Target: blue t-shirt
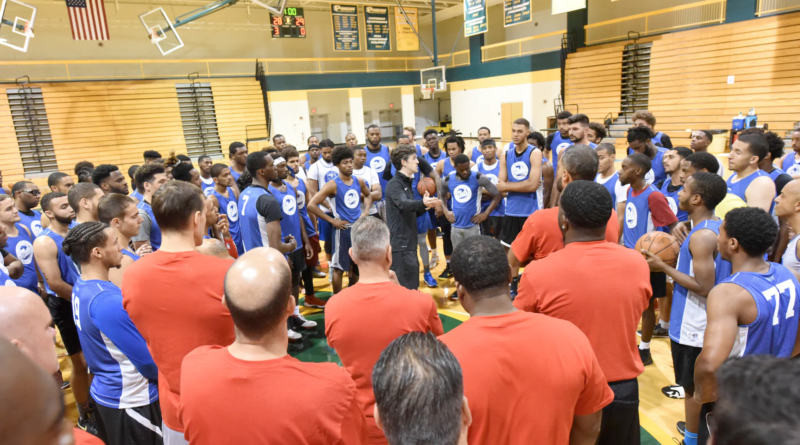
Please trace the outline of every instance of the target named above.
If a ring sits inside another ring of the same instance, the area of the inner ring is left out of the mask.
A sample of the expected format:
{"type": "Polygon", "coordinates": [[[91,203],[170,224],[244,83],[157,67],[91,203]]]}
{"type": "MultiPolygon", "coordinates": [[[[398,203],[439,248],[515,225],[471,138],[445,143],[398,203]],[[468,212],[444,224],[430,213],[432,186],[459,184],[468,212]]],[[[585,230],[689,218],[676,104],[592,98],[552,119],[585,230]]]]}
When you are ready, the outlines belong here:
{"type": "Polygon", "coordinates": [[[351,185],[346,185],[338,175],[334,180],[336,184],[336,194],[334,199],[333,212],[334,216],[339,219],[353,224],[361,215],[360,203],[361,201],[361,190],[359,181],[355,177],[351,177],[352,181],[351,185]]]}
{"type": "Polygon", "coordinates": [[[450,205],[454,215],[455,220],[452,226],[461,229],[468,229],[475,225],[470,219],[478,213],[479,188],[477,177],[478,173],[471,170],[469,178],[464,180],[454,171],[448,175],[448,189],[451,196],[450,205]]]}
{"type": "MultiPolygon", "coordinates": [[[[80,276],[80,274],[77,267],[70,257],[65,254],[62,247],[64,239],[62,236],[54,232],[49,227],[42,232],[41,236],[46,236],[51,238],[57,246],[57,260],[60,271],[61,279],[67,284],[75,286],[74,284],[80,276]]],[[[49,286],[46,277],[43,277],[46,291],[51,296],[57,297],[57,295],[49,286]]]]}
{"type": "Polygon", "coordinates": [[[228,187],[227,191],[228,195],[227,198],[218,192],[214,188],[210,189],[212,194],[217,198],[219,205],[218,211],[222,214],[226,215],[229,222],[229,231],[239,254],[244,253],[239,220],[239,213],[237,201],[235,198],[235,194],[232,188],[228,187]]]}
{"type": "Polygon", "coordinates": [[[282,217],[280,222],[282,239],[289,235],[293,236],[296,241],[296,250],[302,248],[302,235],[300,221],[300,216],[295,188],[290,184],[285,181],[286,191],[281,192],[279,188],[275,187],[271,184],[269,186],[269,191],[281,205],[282,217]]]}
{"type": "MultiPolygon", "coordinates": [[[[512,183],[527,181],[531,173],[530,155],[534,147],[529,144],[522,154],[517,154],[515,146],[512,145],[506,153],[507,180],[512,183]]],[[[508,192],[507,196],[505,212],[506,216],[523,217],[528,217],[538,209],[538,204],[536,192],[508,192]]]]}
{"type": "Polygon", "coordinates": [[[20,278],[13,280],[16,285],[30,290],[38,295],[38,279],[35,264],[32,244],[34,240],[22,224],[18,222],[14,224],[18,231],[18,235],[14,237],[8,237],[6,249],[22,263],[24,268],[23,274],[20,278]]]}
{"type": "Polygon", "coordinates": [[[790,357],[795,344],[798,327],[798,318],[800,311],[800,301],[797,297],[797,292],[800,285],[791,271],[783,265],[768,262],[770,267],[767,273],[763,274],[752,272],[738,272],[723,282],[738,285],[750,293],[758,309],[755,321],[745,326],[740,326],[738,335],[730,357],[739,357],[749,355],[770,355],[782,358],[790,357]]]}
{"type": "Polygon", "coordinates": [[[41,222],[42,220],[42,213],[36,210],[30,210],[31,214],[32,215],[28,215],[20,211],[18,213],[21,219],[20,223],[29,229],[34,238],[38,237],[44,229],[41,222]]]}
{"type": "Polygon", "coordinates": [[[86,362],[94,377],[90,389],[93,399],[99,404],[107,408],[122,409],[145,406],[158,400],[157,380],[158,371],[145,341],[123,307],[121,290],[109,281],[78,279],[73,288],[72,298],[73,316],[86,362]]]}
{"type": "Polygon", "coordinates": [[[137,204],[137,208],[144,211],[150,219],[151,223],[149,237],[150,244],[154,252],[159,248],[161,243],[162,237],[161,232],[155,217],[153,213],[152,208],[150,204],[143,200],[137,204]]]}

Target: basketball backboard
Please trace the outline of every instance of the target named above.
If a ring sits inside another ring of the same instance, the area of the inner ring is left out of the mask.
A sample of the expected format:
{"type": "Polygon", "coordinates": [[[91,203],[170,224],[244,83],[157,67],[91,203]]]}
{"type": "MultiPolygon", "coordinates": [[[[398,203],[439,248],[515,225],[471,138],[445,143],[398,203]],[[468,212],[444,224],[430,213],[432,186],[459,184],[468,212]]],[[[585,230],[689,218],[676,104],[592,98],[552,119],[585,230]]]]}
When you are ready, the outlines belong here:
{"type": "Polygon", "coordinates": [[[272,13],[278,16],[283,16],[283,13],[287,0],[265,0],[263,2],[256,0],[249,0],[254,4],[262,7],[268,10],[272,13]]]}
{"type": "Polygon", "coordinates": [[[33,29],[36,12],[36,8],[32,6],[22,3],[16,0],[1,0],[0,7],[0,44],[22,52],[27,52],[29,42],[33,36],[33,29]]]}
{"type": "Polygon", "coordinates": [[[420,84],[421,88],[433,88],[433,92],[437,92],[446,91],[447,87],[446,88],[445,66],[439,66],[435,67],[422,69],[420,72],[421,76],[421,80],[420,84]]]}
{"type": "Polygon", "coordinates": [[[146,29],[148,36],[153,44],[157,46],[162,55],[166,55],[184,46],[183,42],[163,8],[160,7],[139,16],[142,23],[146,29]]]}

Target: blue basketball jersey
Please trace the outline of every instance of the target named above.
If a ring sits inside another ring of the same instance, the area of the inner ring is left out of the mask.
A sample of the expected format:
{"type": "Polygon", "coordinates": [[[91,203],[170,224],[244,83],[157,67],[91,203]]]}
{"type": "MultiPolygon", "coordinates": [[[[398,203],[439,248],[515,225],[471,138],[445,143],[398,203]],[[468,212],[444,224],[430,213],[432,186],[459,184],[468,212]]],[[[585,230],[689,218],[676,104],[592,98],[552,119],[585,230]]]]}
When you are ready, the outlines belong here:
{"type": "Polygon", "coordinates": [[[793,176],[800,173],[800,163],[796,159],[796,153],[792,152],[787,156],[786,156],[781,166],[783,171],[784,171],[791,176],[793,176]]]}
{"type": "MultiPolygon", "coordinates": [[[[62,281],[70,285],[74,285],[80,275],[77,267],[70,257],[65,254],[62,247],[64,239],[62,236],[54,232],[49,227],[42,232],[41,236],[48,236],[53,240],[57,247],[57,260],[62,281]]],[[[56,293],[49,288],[46,277],[43,276],[46,292],[53,297],[57,297],[56,293]]]]}
{"type": "Polygon", "coordinates": [[[263,218],[259,214],[256,208],[256,202],[260,196],[268,193],[267,190],[259,185],[254,184],[246,188],[240,195],[238,201],[238,206],[240,214],[240,227],[244,250],[248,251],[259,247],[268,246],[269,244],[266,231],[266,225],[263,218]]]}
{"type": "Polygon", "coordinates": [[[138,192],[138,190],[134,190],[134,192],[130,195],[129,196],[136,199],[141,202],[144,198],[142,193],[138,192]]]}
{"type": "Polygon", "coordinates": [[[123,248],[121,251],[122,254],[129,257],[134,261],[136,261],[141,258],[137,254],[133,252],[132,252],[126,248],[123,248]]]}
{"type": "Polygon", "coordinates": [[[773,181],[775,181],[779,175],[783,174],[786,172],[785,171],[779,168],[775,167],[772,172],[767,173],[773,181]]]}
{"type": "MultiPolygon", "coordinates": [[[[706,313],[707,297],[691,292],[675,281],[669,333],[670,338],[679,344],[702,348],[707,319],[706,313]]],[[[680,272],[694,277],[692,253],[689,248],[691,237],[700,230],[710,230],[718,236],[722,220],[705,220],[692,229],[681,246],[676,268],[680,272]]],[[[729,276],[720,276],[715,273],[715,285],[729,276]]],[[[723,261],[718,253],[715,259],[715,270],[718,262],[723,261]]]]}
{"type": "Polygon", "coordinates": [[[300,212],[300,215],[303,220],[306,233],[307,237],[311,237],[317,234],[317,233],[312,223],[307,211],[306,200],[307,187],[305,183],[301,178],[298,182],[297,193],[297,205],[300,212]]]}
{"type": "Polygon", "coordinates": [[[634,196],[632,186],[628,190],[627,200],[625,210],[625,220],[623,226],[623,237],[624,245],[629,248],[634,248],[638,239],[647,233],[655,230],[655,228],[649,206],[649,197],[652,193],[657,191],[654,186],[648,185],[638,196],[634,196]]]}
{"type": "Polygon", "coordinates": [[[651,142],[656,145],[662,145],[662,137],[665,135],[661,132],[656,132],[655,136],[651,139],[651,142]]]}
{"type": "Polygon", "coordinates": [[[747,202],[746,197],[746,190],[756,178],[769,175],[762,170],[757,170],[744,178],[736,182],[732,182],[736,178],[736,173],[732,174],[727,180],[728,192],[740,197],[743,201],[747,202]]]}
{"type": "Polygon", "coordinates": [[[239,254],[244,252],[243,248],[241,232],[239,220],[239,213],[237,200],[235,198],[235,194],[232,188],[228,187],[227,191],[228,195],[227,198],[214,189],[210,192],[217,198],[219,205],[218,210],[220,214],[226,215],[229,222],[229,231],[239,254]]]}
{"type": "Polygon", "coordinates": [[[367,165],[371,168],[378,174],[382,192],[382,200],[385,200],[385,190],[388,180],[384,179],[383,174],[386,167],[391,165],[389,148],[385,145],[381,144],[378,152],[374,153],[370,150],[369,145],[365,146],[367,157],[367,165]]]}
{"type": "Polygon", "coordinates": [[[210,178],[207,180],[201,176],[200,177],[200,181],[201,179],[203,193],[207,196],[209,196],[211,192],[215,188],[215,184],[213,178],[210,178]]]}
{"type": "Polygon", "coordinates": [[[432,156],[430,151],[424,155],[424,157],[429,164],[430,164],[432,168],[435,168],[438,162],[449,158],[447,157],[446,153],[442,150],[440,150],[439,156],[435,157],[432,156]]]}
{"type": "Polygon", "coordinates": [[[790,357],[795,344],[798,327],[798,312],[800,312],[800,302],[797,298],[797,291],[800,284],[789,269],[782,265],[769,262],[770,268],[767,273],[743,272],[736,273],[723,282],[738,285],[750,293],[758,308],[758,314],[755,321],[748,325],[739,327],[739,333],[731,353],[731,357],[739,357],[747,355],[771,355],[783,358],[790,357]]]}
{"type": "Polygon", "coordinates": [[[484,159],[484,157],[481,151],[481,146],[480,145],[476,146],[472,149],[471,157],[471,161],[477,164],[481,163],[484,159]]]}
{"type": "Polygon", "coordinates": [[[234,180],[238,182],[238,180],[242,174],[235,171],[231,168],[230,167],[230,172],[234,180]]]}
{"type": "Polygon", "coordinates": [[[451,208],[455,217],[454,227],[462,229],[472,228],[475,224],[470,219],[478,213],[478,207],[479,187],[477,178],[478,172],[471,171],[468,179],[464,180],[459,177],[454,170],[448,177],[448,187],[451,197],[451,208]]]}
{"type": "Polygon", "coordinates": [[[296,241],[296,250],[302,248],[302,235],[300,221],[300,216],[295,188],[290,184],[285,181],[286,191],[281,191],[270,183],[269,188],[269,192],[277,199],[281,206],[281,211],[283,216],[280,222],[282,239],[289,235],[293,236],[296,241]]]}
{"type": "Polygon", "coordinates": [[[27,215],[20,210],[18,213],[21,219],[20,223],[29,229],[34,238],[38,237],[43,232],[42,219],[42,213],[36,210],[31,210],[32,215],[27,215]]]}
{"type": "Polygon", "coordinates": [[[668,177],[664,182],[660,190],[667,200],[670,208],[674,214],[675,214],[679,221],[688,221],[688,213],[685,211],[680,209],[678,203],[679,203],[679,199],[678,195],[683,186],[673,192],[669,192],[669,187],[671,184],[672,177],[668,177]]]}
{"type": "MultiPolygon", "coordinates": [[[[522,154],[517,153],[515,147],[510,147],[506,154],[507,180],[512,183],[527,181],[531,173],[530,155],[534,148],[529,144],[522,154]]],[[[525,217],[529,216],[538,209],[538,205],[536,192],[508,192],[507,197],[505,213],[508,216],[525,217]]]]}
{"type": "Polygon", "coordinates": [[[31,235],[27,232],[22,224],[18,222],[14,224],[18,231],[18,235],[14,237],[8,236],[6,250],[16,257],[23,265],[24,269],[23,274],[20,278],[13,280],[16,285],[30,290],[38,295],[38,279],[34,260],[33,247],[32,245],[34,240],[31,235]]]}
{"type": "Polygon", "coordinates": [[[338,176],[335,180],[337,189],[334,201],[333,212],[335,217],[341,220],[353,223],[361,216],[360,201],[361,203],[361,193],[360,184],[356,177],[352,177],[352,184],[348,186],[338,176]]]}
{"type": "Polygon", "coordinates": [[[619,174],[620,173],[616,172],[608,178],[604,180],[599,172],[595,179],[595,182],[599,183],[605,187],[611,195],[612,201],[612,209],[616,210],[617,199],[616,194],[616,185],[619,180],[619,174]]]}
{"type": "Polygon", "coordinates": [[[654,182],[652,183],[657,183],[667,178],[667,175],[664,169],[663,162],[663,156],[668,150],[656,146],[657,150],[655,158],[651,160],[651,165],[652,171],[654,175],[654,182]]]}
{"type": "Polygon", "coordinates": [[[2,264],[0,264],[0,286],[6,286],[13,287],[17,286],[15,282],[9,276],[7,268],[2,264]]]}
{"type": "MultiPolygon", "coordinates": [[[[499,180],[499,172],[500,162],[497,158],[493,165],[489,166],[485,165],[485,160],[479,163],[475,166],[475,170],[489,178],[496,187],[499,180]]],[[[503,199],[489,216],[496,216],[500,217],[505,216],[505,199],[503,199]]],[[[481,212],[485,211],[491,203],[491,199],[483,199],[481,202],[481,212]]]]}
{"type": "Polygon", "coordinates": [[[554,170],[557,170],[558,161],[558,157],[565,149],[573,144],[569,137],[563,138],[560,132],[556,131],[552,140],[549,147],[551,151],[552,155],[552,161],[554,170]]]}
{"type": "Polygon", "coordinates": [[[307,172],[309,170],[311,166],[310,159],[306,161],[305,160],[304,167],[307,172]]]}
{"type": "Polygon", "coordinates": [[[150,236],[150,244],[154,252],[160,247],[161,239],[162,239],[161,232],[155,217],[153,213],[152,208],[150,204],[143,200],[137,204],[137,208],[141,209],[145,211],[149,217],[151,221],[150,236]]]}
{"type": "Polygon", "coordinates": [[[452,162],[452,159],[449,158],[444,161],[443,166],[443,172],[442,177],[444,177],[449,176],[450,173],[456,171],[455,167],[452,162]]]}
{"type": "Polygon", "coordinates": [[[72,297],[73,316],[86,362],[94,377],[90,389],[91,395],[98,404],[112,409],[124,409],[144,406],[158,400],[157,380],[158,372],[145,341],[123,307],[121,290],[109,281],[78,279],[73,288],[72,297]]]}

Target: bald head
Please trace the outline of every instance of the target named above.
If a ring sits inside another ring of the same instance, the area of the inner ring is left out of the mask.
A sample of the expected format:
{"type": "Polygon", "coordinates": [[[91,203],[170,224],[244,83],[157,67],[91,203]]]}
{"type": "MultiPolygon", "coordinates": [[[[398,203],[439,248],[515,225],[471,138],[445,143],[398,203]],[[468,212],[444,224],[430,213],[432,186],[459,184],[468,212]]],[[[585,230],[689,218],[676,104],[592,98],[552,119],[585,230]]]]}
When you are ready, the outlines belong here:
{"type": "Polygon", "coordinates": [[[778,217],[785,218],[790,218],[800,213],[800,180],[792,180],[784,186],[780,194],[776,200],[775,213],[778,217]]]}
{"type": "Polygon", "coordinates": [[[53,375],[58,369],[57,356],[54,343],[55,331],[51,326],[52,319],[48,309],[39,296],[24,288],[2,286],[0,290],[0,336],[9,341],[45,371],[53,375]]]}
{"type": "Polygon", "coordinates": [[[261,338],[280,325],[285,330],[284,322],[292,310],[294,301],[291,294],[291,270],[284,256],[273,248],[258,248],[249,251],[237,259],[227,273],[224,284],[225,300],[237,329],[248,338],[261,338]]]}
{"type": "Polygon", "coordinates": [[[0,339],[0,363],[3,363],[3,370],[0,374],[0,400],[14,402],[0,404],[0,435],[4,443],[19,445],[53,445],[72,444],[72,430],[64,415],[64,406],[59,389],[54,378],[27,357],[17,348],[6,340],[0,339]]]}

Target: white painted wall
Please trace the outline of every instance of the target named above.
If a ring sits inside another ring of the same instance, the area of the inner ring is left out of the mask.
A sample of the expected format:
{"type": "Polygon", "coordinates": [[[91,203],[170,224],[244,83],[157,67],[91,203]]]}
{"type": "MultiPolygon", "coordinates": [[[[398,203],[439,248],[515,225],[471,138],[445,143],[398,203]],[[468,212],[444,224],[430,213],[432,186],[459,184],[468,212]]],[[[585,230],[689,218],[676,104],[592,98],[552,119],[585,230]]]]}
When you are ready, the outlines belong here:
{"type": "Polygon", "coordinates": [[[553,114],[552,99],[558,95],[560,86],[560,81],[543,82],[475,89],[459,90],[454,88],[451,92],[453,126],[461,131],[465,137],[476,137],[478,128],[482,126],[488,126],[495,137],[500,137],[502,128],[501,105],[505,103],[523,102],[523,117],[529,120],[532,125],[532,130],[538,130],[546,128],[546,117],[553,114]]]}
{"type": "Polygon", "coordinates": [[[335,142],[344,142],[347,131],[347,120],[346,116],[350,109],[350,105],[347,90],[330,90],[316,91],[312,90],[307,92],[308,98],[308,104],[309,114],[328,115],[327,137],[335,142]],[[316,110],[316,113],[311,113],[312,108],[316,110]]]}
{"type": "Polygon", "coordinates": [[[301,150],[307,150],[307,139],[310,134],[310,128],[308,100],[296,100],[294,101],[275,101],[270,103],[270,108],[272,120],[272,129],[275,134],[283,134],[288,142],[301,150]]]}

